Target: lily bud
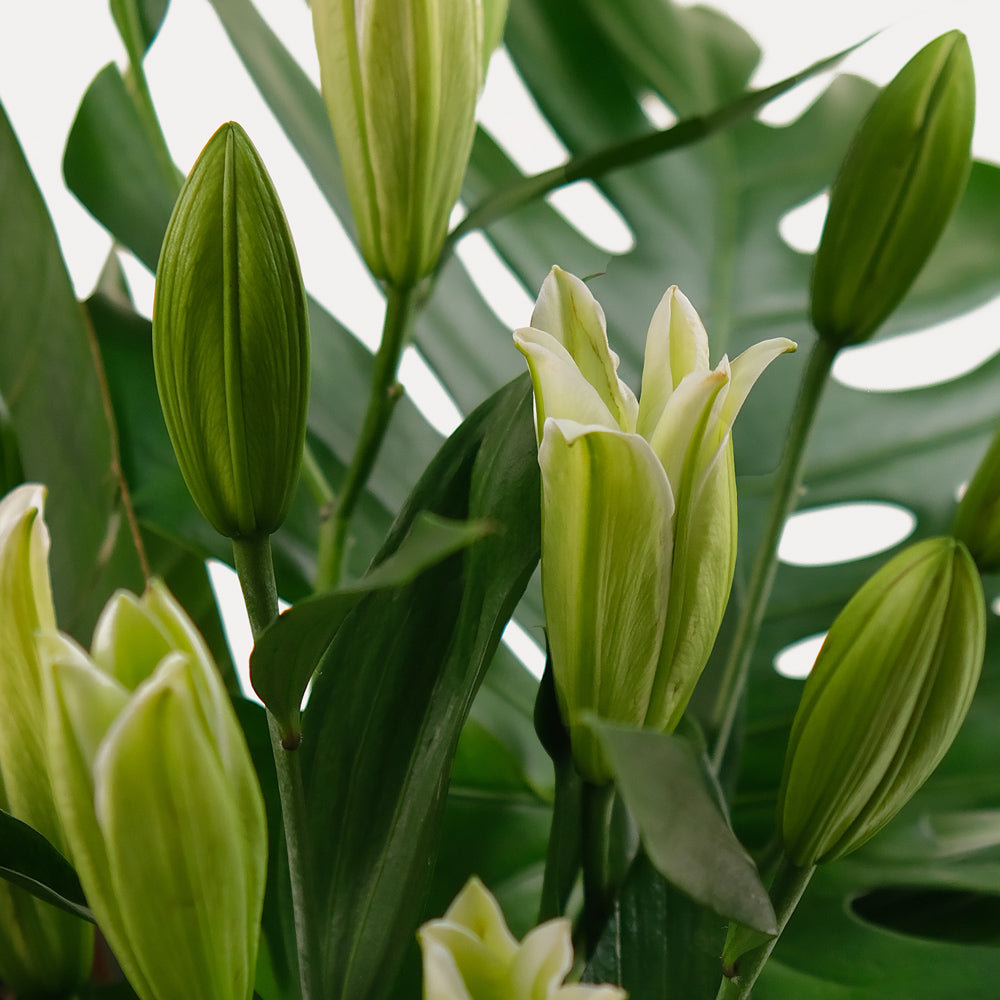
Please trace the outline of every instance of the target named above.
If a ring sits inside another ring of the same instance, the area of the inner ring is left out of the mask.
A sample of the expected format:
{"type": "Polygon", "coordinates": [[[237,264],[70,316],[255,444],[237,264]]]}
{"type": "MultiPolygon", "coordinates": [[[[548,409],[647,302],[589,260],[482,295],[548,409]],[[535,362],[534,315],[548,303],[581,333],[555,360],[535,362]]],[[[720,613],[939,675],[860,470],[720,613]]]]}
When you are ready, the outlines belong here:
{"type": "Polygon", "coordinates": [[[119,595],[108,605],[97,628],[93,658],[60,633],[48,632],[38,640],[47,671],[46,727],[58,808],[85,895],[129,982],[143,1000],[159,1000],[179,996],[205,1000],[246,1000],[253,986],[266,868],[266,827],[261,793],[245,741],[221,680],[197,631],[163,585],[155,581],[141,598],[119,595]]]}
{"type": "Polygon", "coordinates": [[[736,489],[730,429],[752,385],[775,357],[796,347],[784,337],[756,344],[731,363],[725,357],[711,370],[707,334],[690,302],[675,287],[668,290],[654,313],[647,336],[641,400],[617,376],[618,357],[609,350],[603,311],[581,280],[554,267],[543,285],[529,327],[515,332],[515,342],[527,360],[534,387],[542,486],[542,588],[556,690],[580,774],[597,783],[611,778],[595,733],[581,719],[588,711],[610,721],[670,731],[677,725],[712,650],[729,595],[736,559],[736,489]]]}
{"type": "Polygon", "coordinates": [[[153,315],[153,348],[157,384],[164,416],[182,474],[196,504],[215,529],[227,537],[253,537],[273,532],[284,520],[296,486],[304,442],[309,376],[308,320],[305,295],[293,242],[277,195],[260,157],[242,128],[230,122],[215,132],[196,162],[182,190],[167,229],[158,268],[153,315]]]}
{"type": "MultiPolygon", "coordinates": [[[[444,240],[451,211],[459,195],[475,130],[474,112],[485,65],[483,13],[480,0],[313,0],[312,9],[322,86],[343,169],[361,251],[374,276],[399,287],[410,287],[434,269],[444,240]]],[[[506,4],[489,0],[491,44],[498,42],[506,4]]]]}
{"type": "Polygon", "coordinates": [[[971,166],[971,144],[974,116],[975,82],[967,39],[959,31],[951,31],[934,40],[919,52],[881,92],[855,136],[832,189],[829,210],[813,270],[811,319],[819,334],[838,347],[867,340],[902,300],[929,256],[963,192],[971,166]]]}
{"type": "Polygon", "coordinates": [[[530,931],[520,945],[509,931],[497,901],[477,878],[472,877],[460,892],[442,919],[430,921],[420,928],[419,937],[423,958],[424,1000],[620,1000],[624,1000],[626,991],[611,985],[561,985],[573,964],[570,921],[563,918],[551,920],[530,931]]]}
{"type": "Polygon", "coordinates": [[[913,544],[888,562],[854,595],[833,623],[805,685],[792,728],[779,797],[779,821],[786,854],[796,865],[807,867],[845,855],[860,846],[887,824],[931,774],[952,742],[969,708],[982,666],[985,640],[985,602],[978,572],[965,546],[944,536],[913,544]]]}
{"type": "Polygon", "coordinates": [[[967,546],[981,572],[990,573],[1000,571],[1000,430],[995,435],[986,454],[972,478],[959,504],[952,533],[967,546]]]}
{"type": "MultiPolygon", "coordinates": [[[[60,851],[66,852],[66,843],[53,798],[45,743],[42,675],[34,637],[36,630],[56,627],[48,569],[49,535],[43,519],[44,487],[26,483],[0,500],[0,733],[0,807],[36,829],[60,851]]],[[[5,882],[0,882],[0,979],[20,997],[70,995],[87,979],[92,957],[93,937],[90,925],[5,882]]]]}

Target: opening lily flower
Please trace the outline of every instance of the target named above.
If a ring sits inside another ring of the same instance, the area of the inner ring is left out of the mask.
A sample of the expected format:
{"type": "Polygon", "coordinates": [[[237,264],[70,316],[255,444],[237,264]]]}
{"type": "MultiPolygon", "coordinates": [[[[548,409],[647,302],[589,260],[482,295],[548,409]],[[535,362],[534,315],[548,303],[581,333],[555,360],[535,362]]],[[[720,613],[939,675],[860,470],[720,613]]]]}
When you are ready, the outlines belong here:
{"type": "Polygon", "coordinates": [[[58,809],[87,901],[136,994],[143,1000],[248,1000],[255,974],[267,856],[264,802],[242,730],[208,649],[190,619],[162,583],[154,579],[140,598],[121,591],[108,603],[96,627],[91,656],[60,632],[48,631],[38,637],[39,652],[46,672],[46,733],[58,809]]]}
{"type": "Polygon", "coordinates": [[[419,937],[423,957],[424,1000],[624,1000],[625,991],[613,985],[562,984],[573,963],[570,920],[562,918],[550,920],[531,930],[519,944],[511,933],[497,901],[478,878],[472,877],[454,900],[443,918],[427,922],[420,928],[419,937]]]}
{"type": "Polygon", "coordinates": [[[526,359],[533,380],[542,482],[542,583],[549,642],[560,709],[570,731],[576,765],[587,779],[601,783],[610,777],[598,744],[580,717],[586,711],[613,721],[671,731],[679,722],[714,644],[732,584],[737,540],[735,472],[730,432],[738,412],[758,377],[778,355],[797,349],[795,343],[782,337],[758,343],[731,362],[725,357],[711,369],[707,334],[693,306],[675,286],[667,290],[653,314],[647,336],[640,399],[617,377],[618,357],[609,349],[604,312],[581,279],[554,267],[542,285],[530,326],[514,332],[515,343],[526,359]]]}

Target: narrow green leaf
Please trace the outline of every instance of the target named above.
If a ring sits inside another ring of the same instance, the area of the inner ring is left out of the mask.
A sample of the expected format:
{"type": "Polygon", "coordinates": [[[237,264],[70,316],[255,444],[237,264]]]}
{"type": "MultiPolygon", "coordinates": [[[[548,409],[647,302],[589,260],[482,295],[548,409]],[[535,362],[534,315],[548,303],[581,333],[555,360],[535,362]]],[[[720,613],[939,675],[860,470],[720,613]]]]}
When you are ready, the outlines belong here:
{"type": "Polygon", "coordinates": [[[492,528],[485,521],[459,523],[422,512],[416,519],[399,548],[353,585],[297,603],[283,613],[257,640],[251,659],[251,679],[256,692],[278,720],[284,734],[299,734],[299,711],[306,688],[324,653],[347,616],[366,594],[411,583],[425,570],[485,535],[492,528]]]}
{"type": "Polygon", "coordinates": [[[0,810],[0,877],[20,887],[35,896],[83,919],[93,922],[94,918],[89,908],[75,872],[69,863],[48,840],[31,827],[5,812],[0,810]]]}
{"type": "Polygon", "coordinates": [[[590,724],[602,742],[618,790],[638,824],[644,848],[653,865],[664,877],[702,904],[729,919],[737,920],[766,934],[777,933],[774,912],[751,857],[736,838],[720,805],[721,793],[713,784],[695,749],[683,738],[650,730],[625,728],[593,719],[590,724]]]}
{"type": "Polygon", "coordinates": [[[382,998],[391,986],[391,973],[415,933],[432,860],[455,746],[477,687],[497,647],[501,633],[537,561],[539,548],[539,476],[528,379],[514,381],[475,412],[443,446],[404,508],[376,565],[398,548],[418,513],[425,509],[450,518],[484,518],[497,525],[497,532],[432,568],[408,586],[367,595],[345,621],[324,658],[302,721],[311,855],[318,910],[323,916],[323,973],[327,996],[382,998]]]}
{"type": "Polygon", "coordinates": [[[134,65],[137,60],[136,55],[140,57],[149,49],[161,26],[167,11],[169,0],[111,0],[111,11],[120,34],[130,50],[134,47],[136,52],[130,51],[130,58],[134,65]]]}
{"type": "Polygon", "coordinates": [[[26,480],[45,483],[49,490],[46,516],[53,538],[51,569],[55,602],[61,626],[86,642],[108,593],[118,585],[140,590],[142,581],[135,552],[119,509],[107,400],[103,397],[93,332],[75,297],[46,208],[8,121],[0,109],[0,212],[4,233],[0,251],[0,391],[8,407],[26,480]]]}

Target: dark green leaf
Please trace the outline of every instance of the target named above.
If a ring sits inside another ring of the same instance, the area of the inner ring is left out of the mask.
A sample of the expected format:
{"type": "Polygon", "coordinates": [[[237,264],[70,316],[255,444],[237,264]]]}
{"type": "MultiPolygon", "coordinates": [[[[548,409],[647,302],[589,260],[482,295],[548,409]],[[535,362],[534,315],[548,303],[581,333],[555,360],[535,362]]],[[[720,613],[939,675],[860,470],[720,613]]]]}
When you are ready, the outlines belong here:
{"type": "Polygon", "coordinates": [[[308,684],[325,650],[329,646],[346,617],[366,594],[411,583],[426,569],[484,536],[492,528],[484,522],[457,523],[422,512],[415,520],[400,547],[355,583],[347,587],[302,601],[287,610],[257,639],[251,658],[251,679],[256,692],[278,720],[284,736],[299,737],[299,709],[308,684]]]}
{"type": "Polygon", "coordinates": [[[35,896],[92,923],[94,918],[89,908],[75,872],[67,860],[37,831],[4,811],[0,811],[0,876],[35,896]]]}
{"type": "MultiPolygon", "coordinates": [[[[111,9],[117,27],[127,47],[131,49],[133,38],[136,52],[141,57],[151,45],[161,26],[167,10],[169,0],[111,0],[111,9]]],[[[134,54],[130,50],[130,57],[134,65],[137,61],[134,54]]]]}
{"type": "Polygon", "coordinates": [[[83,97],[67,141],[63,164],[66,184],[95,217],[155,273],[162,240],[181,182],[180,176],[166,178],[156,146],[147,136],[143,122],[117,67],[111,62],[98,74],[83,97]]]}
{"type": "Polygon", "coordinates": [[[414,935],[426,886],[456,741],[479,683],[496,649],[502,631],[537,560],[539,548],[539,480],[528,381],[522,377],[476,411],[440,450],[402,513],[375,565],[397,550],[417,514],[424,509],[452,518],[484,518],[497,525],[497,532],[424,573],[414,584],[366,596],[344,623],[323,660],[303,720],[309,826],[318,908],[324,916],[322,967],[328,997],[382,996],[392,984],[389,973],[414,935]]]}
{"type": "Polygon", "coordinates": [[[657,870],[696,901],[727,917],[766,933],[777,933],[774,912],[751,857],[736,838],[720,805],[721,793],[712,785],[708,770],[693,747],[680,737],[647,730],[626,728],[594,719],[590,723],[601,739],[617,789],[638,824],[644,850],[657,870]]]}
{"type": "Polygon", "coordinates": [[[714,913],[698,905],[668,882],[658,873],[641,851],[632,866],[618,895],[612,915],[583,977],[586,982],[622,984],[628,991],[629,1000],[692,1000],[713,997],[721,977],[719,956],[723,941],[723,925],[714,913]]]}
{"type": "Polygon", "coordinates": [[[0,247],[0,393],[6,401],[19,448],[25,478],[48,486],[46,519],[53,536],[50,565],[59,625],[88,644],[95,620],[109,593],[119,585],[141,590],[142,580],[135,552],[119,508],[108,411],[102,395],[93,331],[75,298],[46,209],[6,117],[0,111],[0,213],[5,234],[0,247]]]}

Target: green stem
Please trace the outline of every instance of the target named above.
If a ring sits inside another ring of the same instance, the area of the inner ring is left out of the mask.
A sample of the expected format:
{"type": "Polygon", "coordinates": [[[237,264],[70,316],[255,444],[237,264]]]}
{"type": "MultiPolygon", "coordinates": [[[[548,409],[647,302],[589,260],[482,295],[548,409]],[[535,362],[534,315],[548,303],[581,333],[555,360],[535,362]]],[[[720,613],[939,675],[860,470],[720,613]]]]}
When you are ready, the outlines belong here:
{"type": "MultiPolygon", "coordinates": [[[[268,711],[268,723],[276,769],[290,878],[302,1000],[317,1000],[321,996],[315,916],[312,912],[305,836],[306,807],[300,755],[295,749],[284,747],[278,721],[268,711]]],[[[255,641],[278,616],[278,603],[269,536],[264,535],[253,538],[233,540],[234,559],[255,641]]]]}
{"type": "Polygon", "coordinates": [[[349,522],[366,486],[389,425],[394,406],[402,394],[396,379],[401,355],[407,341],[414,310],[415,289],[389,286],[381,342],[375,357],[373,377],[367,411],[351,463],[346,472],[339,498],[330,516],[321,522],[315,588],[318,593],[336,587],[340,579],[349,522]]]}
{"type": "Polygon", "coordinates": [[[713,768],[718,773],[725,757],[739,705],[745,686],[753,649],[761,626],[777,568],[777,550],[784,524],[798,502],[805,452],[817,411],[837,350],[822,338],[817,338],[807,363],[793,414],[781,464],[777,472],[767,524],[758,547],[745,598],[715,703],[712,719],[715,741],[712,757],[713,768]]]}
{"type": "Polygon", "coordinates": [[[552,821],[546,856],[538,924],[564,915],[570,893],[579,871],[581,859],[581,843],[580,839],[582,783],[570,757],[555,763],[555,792],[552,821]]]}
{"type": "Polygon", "coordinates": [[[815,871],[815,866],[799,867],[782,854],[769,891],[776,917],[777,935],[739,957],[736,963],[736,975],[730,978],[724,976],[715,1000],[747,1000],[756,981],[764,967],[788,921],[798,904],[815,871]]]}
{"type": "Polygon", "coordinates": [[[607,173],[698,142],[753,114],[763,106],[808,78],[830,68],[869,39],[865,39],[848,49],[813,64],[801,71],[768,87],[750,92],[733,102],[705,115],[682,120],[669,128],[644,135],[573,158],[558,167],[523,179],[489,196],[472,208],[446,238],[436,270],[438,274],[460,238],[471,231],[484,228],[498,219],[558,188],[583,179],[592,179],[607,173]]]}
{"type": "Polygon", "coordinates": [[[588,957],[593,955],[614,904],[615,886],[612,872],[611,845],[611,828],[615,794],[614,784],[597,785],[584,781],[582,787],[582,860],[584,887],[583,927],[586,952],[588,957]]]}

